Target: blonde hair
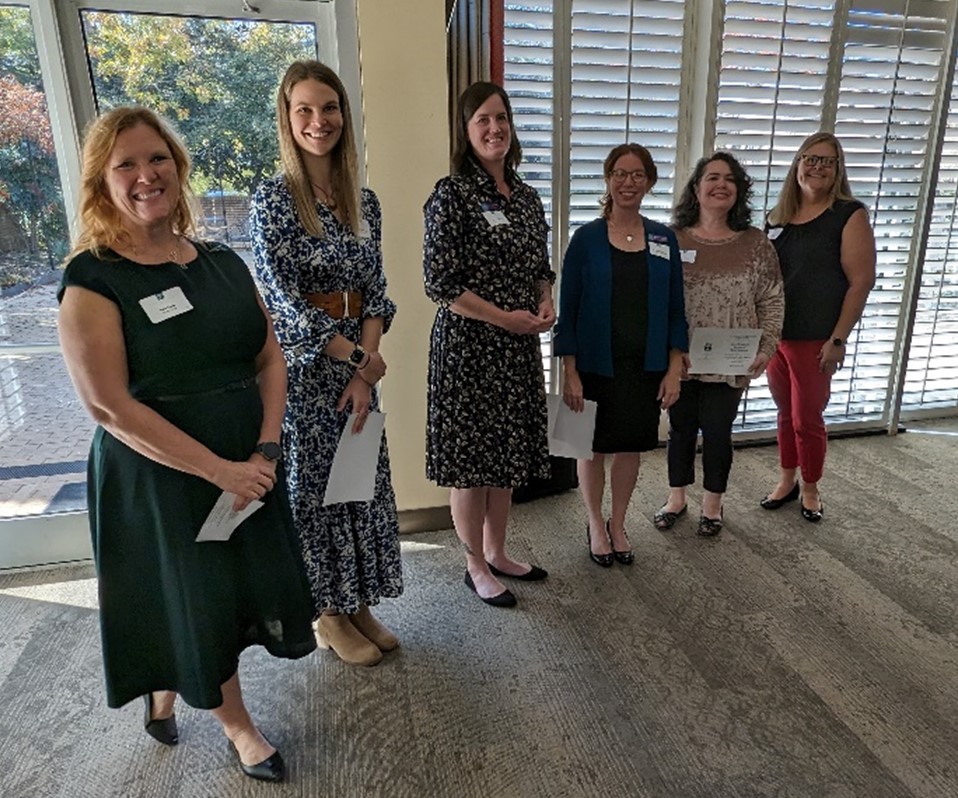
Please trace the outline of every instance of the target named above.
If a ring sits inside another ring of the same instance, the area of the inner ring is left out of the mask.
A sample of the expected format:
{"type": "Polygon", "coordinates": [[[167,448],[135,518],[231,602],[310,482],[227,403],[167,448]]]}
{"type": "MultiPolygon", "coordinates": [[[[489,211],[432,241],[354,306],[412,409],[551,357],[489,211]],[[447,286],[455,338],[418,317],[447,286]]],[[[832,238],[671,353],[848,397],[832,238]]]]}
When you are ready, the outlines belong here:
{"type": "Polygon", "coordinates": [[[83,146],[78,217],[79,231],[68,257],[89,249],[100,258],[105,250],[131,241],[124,225],[124,219],[109,197],[105,185],[106,168],[119,134],[140,124],[148,125],[163,139],[170,151],[177,170],[180,192],[171,220],[172,231],[179,235],[192,235],[195,231],[194,199],[189,184],[191,161],[184,144],[168,122],[150,109],[138,106],[124,106],[113,109],[94,120],[85,133],[83,146]]]}
{"type": "Polygon", "coordinates": [[[284,178],[292,195],[299,219],[308,233],[316,237],[324,237],[323,227],[316,210],[316,202],[301,152],[292,135],[289,111],[291,93],[295,85],[304,80],[312,79],[331,87],[337,94],[343,119],[343,126],[340,138],[331,153],[332,199],[336,206],[343,209],[346,224],[358,235],[360,220],[360,199],[356,147],[348,98],[341,80],[331,68],[317,61],[295,61],[287,70],[280,84],[277,94],[278,139],[284,178]]]}
{"type": "Polygon", "coordinates": [[[802,143],[794,157],[776,204],[767,217],[770,225],[783,225],[788,223],[797,213],[801,205],[801,190],[798,183],[797,172],[802,155],[810,148],[820,143],[826,143],[834,148],[837,158],[835,179],[830,191],[829,206],[837,200],[854,200],[847,178],[843,148],[835,135],[824,130],[811,135],[802,143]]]}

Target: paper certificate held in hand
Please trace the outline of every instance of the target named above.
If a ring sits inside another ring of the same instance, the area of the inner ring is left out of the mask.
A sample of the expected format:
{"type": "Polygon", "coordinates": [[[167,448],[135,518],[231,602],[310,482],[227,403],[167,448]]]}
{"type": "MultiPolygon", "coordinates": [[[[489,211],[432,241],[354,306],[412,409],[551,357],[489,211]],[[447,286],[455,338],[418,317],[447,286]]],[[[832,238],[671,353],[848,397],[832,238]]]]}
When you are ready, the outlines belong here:
{"type": "Polygon", "coordinates": [[[223,492],[220,496],[204,522],[195,540],[197,542],[228,541],[235,529],[252,514],[263,506],[263,502],[253,499],[242,511],[234,511],[232,506],[237,497],[233,493],[223,492]]]}
{"type": "Polygon", "coordinates": [[[691,362],[689,374],[747,375],[749,367],[756,357],[763,330],[744,328],[740,329],[696,328],[692,335],[689,354],[691,362]]]}
{"type": "Polygon", "coordinates": [[[357,417],[355,413],[349,416],[334,457],[323,502],[324,506],[345,502],[364,502],[373,500],[379,455],[385,420],[385,414],[378,412],[369,412],[362,431],[354,434],[352,430],[357,417]]]}
{"type": "Polygon", "coordinates": [[[584,410],[578,413],[573,411],[566,405],[561,396],[549,394],[547,398],[549,417],[549,451],[551,455],[581,459],[591,459],[593,455],[592,448],[597,406],[595,402],[585,399],[584,410]]]}

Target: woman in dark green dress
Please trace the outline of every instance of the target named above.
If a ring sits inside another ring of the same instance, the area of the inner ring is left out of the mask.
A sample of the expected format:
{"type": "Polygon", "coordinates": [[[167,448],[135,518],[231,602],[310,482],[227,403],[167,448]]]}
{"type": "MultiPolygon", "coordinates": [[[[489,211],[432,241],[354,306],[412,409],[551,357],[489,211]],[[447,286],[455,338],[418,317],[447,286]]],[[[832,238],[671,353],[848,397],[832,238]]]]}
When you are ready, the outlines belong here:
{"type": "Polygon", "coordinates": [[[178,741],[173,705],[177,694],[194,707],[211,709],[221,723],[244,772],[255,779],[280,780],[284,775],[283,759],[252,722],[243,704],[237,669],[241,650],[258,643],[278,657],[299,658],[316,648],[311,628],[312,605],[282,479],[279,441],[286,394],[286,365],[244,262],[226,246],[191,241],[192,219],[188,198],[189,155],[165,122],[144,108],[118,108],[95,121],[84,144],[79,234],[60,289],[60,337],[66,363],[80,398],[99,425],[91,449],[88,474],[89,513],[97,571],[108,704],[115,708],[143,695],[146,731],[166,745],[178,741]],[[198,532],[221,494],[231,494],[233,510],[244,510],[253,500],[264,503],[223,541],[196,542],[198,532]]]}

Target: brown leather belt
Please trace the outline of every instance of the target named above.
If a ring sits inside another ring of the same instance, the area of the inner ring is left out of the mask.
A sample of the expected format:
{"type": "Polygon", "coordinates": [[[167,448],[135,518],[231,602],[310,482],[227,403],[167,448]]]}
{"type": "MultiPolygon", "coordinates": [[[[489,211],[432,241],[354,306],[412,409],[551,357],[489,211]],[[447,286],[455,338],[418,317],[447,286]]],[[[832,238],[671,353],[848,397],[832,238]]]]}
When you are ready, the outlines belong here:
{"type": "Polygon", "coordinates": [[[358,291],[343,291],[327,293],[316,292],[304,294],[306,299],[313,306],[325,311],[334,319],[351,318],[360,318],[362,309],[362,293],[358,291]]]}

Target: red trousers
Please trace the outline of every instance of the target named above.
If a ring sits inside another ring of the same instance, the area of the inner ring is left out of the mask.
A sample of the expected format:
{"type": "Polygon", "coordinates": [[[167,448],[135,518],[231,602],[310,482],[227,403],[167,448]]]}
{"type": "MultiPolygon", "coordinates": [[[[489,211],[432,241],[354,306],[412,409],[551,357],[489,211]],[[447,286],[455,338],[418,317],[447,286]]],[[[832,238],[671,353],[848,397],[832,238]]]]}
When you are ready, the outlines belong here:
{"type": "Polygon", "coordinates": [[[819,353],[824,341],[782,340],[767,369],[768,384],[778,410],[777,434],[781,467],[785,469],[800,468],[803,483],[816,483],[822,478],[827,444],[827,437],[823,414],[829,400],[831,375],[819,370],[819,353]]]}

